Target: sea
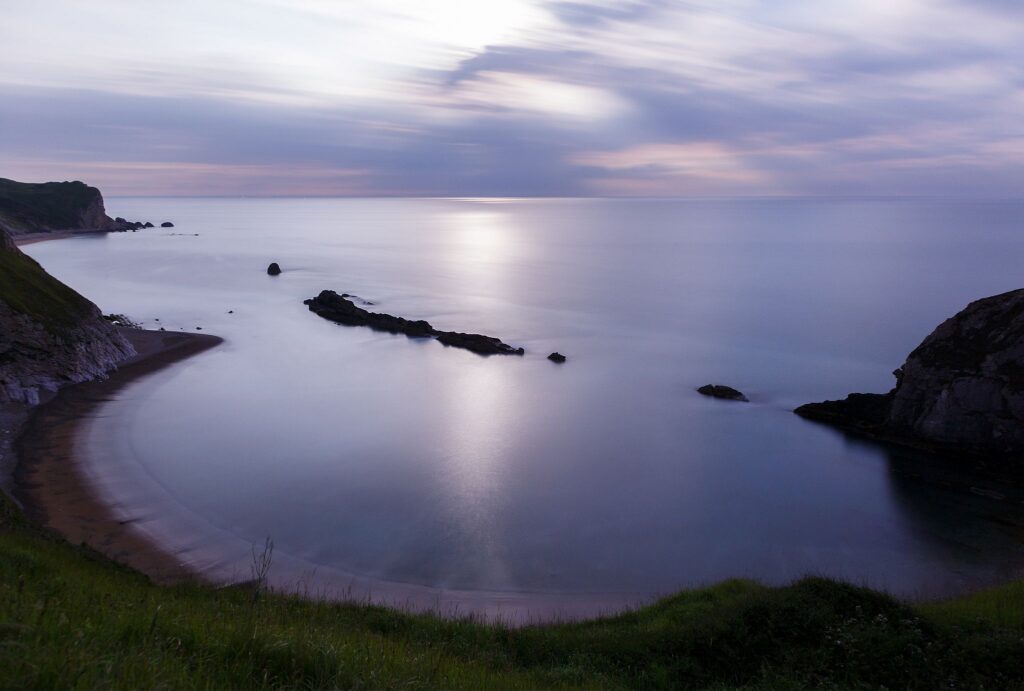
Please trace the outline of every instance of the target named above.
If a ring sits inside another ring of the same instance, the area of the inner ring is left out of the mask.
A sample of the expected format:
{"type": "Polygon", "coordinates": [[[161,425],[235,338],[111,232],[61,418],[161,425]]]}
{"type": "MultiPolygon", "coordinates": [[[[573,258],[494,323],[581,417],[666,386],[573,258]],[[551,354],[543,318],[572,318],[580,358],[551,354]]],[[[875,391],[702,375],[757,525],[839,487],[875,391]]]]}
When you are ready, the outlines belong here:
{"type": "Polygon", "coordinates": [[[457,611],[593,614],[738,576],[778,585],[806,576],[829,576],[914,599],[965,592],[1024,575],[1024,503],[990,488],[933,481],[926,458],[851,436],[792,414],[799,404],[891,389],[894,370],[935,327],[973,300],[1024,286],[1024,201],[907,199],[469,199],[181,198],[108,198],[108,213],[175,227],[53,240],[23,248],[49,271],[111,313],[125,314],[145,327],[219,335],[223,345],[130,384],[89,419],[79,444],[91,484],[120,515],[209,578],[225,582],[248,579],[253,555],[274,541],[274,586],[457,611]],[[525,349],[525,356],[483,356],[437,343],[327,322],[302,304],[325,288],[355,295],[373,310],[430,322],[436,329],[484,333],[525,349]],[[706,398],[694,390],[705,384],[726,384],[746,393],[749,404],[706,398]],[[568,356],[562,365],[546,359],[555,350],[568,356]],[[281,276],[267,276],[269,262],[281,264],[281,276]]]}

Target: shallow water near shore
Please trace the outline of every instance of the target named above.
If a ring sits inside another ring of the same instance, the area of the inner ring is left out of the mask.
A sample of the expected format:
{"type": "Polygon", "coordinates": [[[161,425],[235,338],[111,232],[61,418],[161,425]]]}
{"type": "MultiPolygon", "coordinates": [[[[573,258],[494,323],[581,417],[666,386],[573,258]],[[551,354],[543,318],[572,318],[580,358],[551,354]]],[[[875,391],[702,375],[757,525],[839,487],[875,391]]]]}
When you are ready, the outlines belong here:
{"type": "Polygon", "coordinates": [[[416,588],[509,595],[513,603],[576,601],[596,610],[738,575],[778,584],[809,573],[834,576],[908,596],[934,596],[967,590],[1024,574],[1024,504],[916,481],[899,454],[799,418],[789,411],[800,403],[892,388],[892,371],[935,326],[974,299],[1022,287],[1024,203],[899,200],[415,200],[417,199],[108,199],[110,213],[176,227],[52,241],[23,248],[52,273],[111,312],[125,313],[145,326],[218,334],[226,344],[130,385],[92,415],[79,442],[91,481],[119,513],[195,567],[221,579],[249,576],[249,546],[272,536],[280,560],[275,579],[284,586],[317,569],[320,586],[409,593],[416,588]],[[429,321],[438,329],[485,333],[526,349],[525,357],[482,357],[441,344],[330,324],[309,312],[301,301],[327,288],[359,295],[386,313],[429,321]],[[748,394],[750,404],[711,400],[693,390],[706,383],[730,384],[748,394]],[[570,358],[563,366],[544,359],[556,349],[570,358]],[[285,270],[275,278],[264,273],[272,260],[285,270]]]}

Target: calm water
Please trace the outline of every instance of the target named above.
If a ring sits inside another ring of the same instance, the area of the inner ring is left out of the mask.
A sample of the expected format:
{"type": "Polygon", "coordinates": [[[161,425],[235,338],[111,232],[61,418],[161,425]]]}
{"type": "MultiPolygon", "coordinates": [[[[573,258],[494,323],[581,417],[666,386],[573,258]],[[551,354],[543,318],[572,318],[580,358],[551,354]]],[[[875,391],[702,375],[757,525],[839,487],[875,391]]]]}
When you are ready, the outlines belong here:
{"type": "Polygon", "coordinates": [[[735,575],[782,583],[807,573],[829,574],[913,596],[952,592],[1024,573],[1024,505],[933,488],[893,473],[891,453],[794,416],[790,409],[804,402],[891,388],[893,370],[933,327],[971,300],[1024,285],[1024,203],[931,201],[287,200],[162,198],[109,200],[112,214],[175,224],[175,228],[37,244],[27,248],[46,268],[111,312],[124,312],[152,328],[196,329],[226,337],[225,345],[134,385],[93,420],[88,440],[96,483],[125,514],[211,574],[248,576],[249,545],[271,535],[277,546],[280,583],[315,568],[328,581],[528,594],[551,597],[642,598],[735,575]],[[437,344],[335,325],[310,314],[301,301],[326,288],[358,294],[391,314],[427,319],[439,329],[485,332],[527,349],[527,356],[485,358],[437,344]],[[750,405],[714,401],[693,392],[704,383],[727,383],[748,393],[750,405]],[[570,357],[562,367],[544,359],[554,349],[570,357]],[[270,260],[285,268],[277,279],[264,274],[270,260]]]}

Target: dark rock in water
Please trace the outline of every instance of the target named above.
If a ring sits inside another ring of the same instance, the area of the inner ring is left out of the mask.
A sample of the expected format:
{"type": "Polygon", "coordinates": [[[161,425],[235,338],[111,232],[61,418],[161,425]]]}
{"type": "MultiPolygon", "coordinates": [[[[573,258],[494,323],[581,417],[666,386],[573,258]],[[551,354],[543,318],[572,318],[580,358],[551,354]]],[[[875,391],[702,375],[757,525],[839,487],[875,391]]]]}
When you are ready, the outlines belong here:
{"type": "Polygon", "coordinates": [[[524,348],[515,348],[504,343],[496,338],[478,334],[454,332],[435,331],[437,340],[444,345],[466,349],[481,355],[503,354],[516,355],[523,355],[525,352],[524,348]]]}
{"type": "Polygon", "coordinates": [[[434,329],[426,320],[411,320],[387,314],[371,312],[358,306],[345,297],[330,290],[324,290],[316,297],[304,301],[310,310],[323,318],[348,326],[366,326],[375,330],[398,334],[404,334],[412,338],[435,338],[445,345],[466,349],[482,355],[501,354],[521,355],[525,352],[523,348],[514,348],[495,338],[483,335],[441,331],[434,329]]]}
{"type": "Polygon", "coordinates": [[[154,226],[155,225],[148,221],[143,224],[144,229],[145,228],[153,228],[154,226]]]}
{"type": "Polygon", "coordinates": [[[279,275],[281,273],[281,269],[279,265],[275,262],[269,265],[267,269],[267,274],[273,276],[279,275]]]}
{"type": "Polygon", "coordinates": [[[553,352],[546,358],[553,362],[559,363],[563,363],[567,361],[567,357],[558,352],[553,352]]]}
{"type": "Polygon", "coordinates": [[[161,223],[160,227],[165,228],[169,228],[174,227],[174,223],[167,221],[161,223]]]}
{"type": "Polygon", "coordinates": [[[728,386],[720,385],[709,385],[698,387],[697,392],[707,396],[727,400],[746,402],[750,401],[744,394],[737,390],[728,386]]]}
{"type": "Polygon", "coordinates": [[[807,404],[796,409],[796,414],[880,439],[933,451],[1001,462],[1024,460],[1024,288],[976,301],[935,329],[908,357],[904,365],[895,371],[896,387],[886,394],[852,394],[844,400],[807,404]]]}

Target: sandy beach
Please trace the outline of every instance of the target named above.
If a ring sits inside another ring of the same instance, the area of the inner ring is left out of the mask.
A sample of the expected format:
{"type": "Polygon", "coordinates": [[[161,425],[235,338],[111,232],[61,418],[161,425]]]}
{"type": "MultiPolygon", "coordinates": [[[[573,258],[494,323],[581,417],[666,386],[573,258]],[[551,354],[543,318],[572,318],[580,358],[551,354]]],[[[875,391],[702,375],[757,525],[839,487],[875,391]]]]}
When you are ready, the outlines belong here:
{"type": "Polygon", "coordinates": [[[68,230],[28,233],[13,236],[14,241],[17,246],[23,246],[45,241],[70,238],[76,235],[88,235],[105,234],[111,231],[100,229],[92,229],[88,230],[68,230]]]}
{"type": "Polygon", "coordinates": [[[92,488],[74,454],[74,440],[80,424],[94,410],[128,384],[221,343],[222,339],[210,335],[125,329],[124,333],[139,353],[111,373],[108,379],[73,385],[61,390],[56,397],[33,412],[15,446],[18,462],[14,477],[15,494],[32,520],[58,532],[73,544],[84,543],[109,557],[143,572],[157,583],[168,584],[198,577],[177,559],[127,523],[118,519],[92,488]]]}

